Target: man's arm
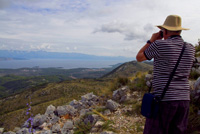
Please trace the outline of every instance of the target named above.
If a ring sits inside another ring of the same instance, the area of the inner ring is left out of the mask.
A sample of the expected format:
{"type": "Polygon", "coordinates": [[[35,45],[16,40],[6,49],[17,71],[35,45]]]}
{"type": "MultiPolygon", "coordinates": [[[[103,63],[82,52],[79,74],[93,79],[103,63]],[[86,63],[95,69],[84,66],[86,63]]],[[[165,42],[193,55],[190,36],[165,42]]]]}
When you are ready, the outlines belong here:
{"type": "Polygon", "coordinates": [[[146,45],[141,48],[136,57],[137,61],[140,62],[147,60],[146,55],[145,57],[144,52],[150,45],[148,42],[146,45]]]}
{"type": "MultiPolygon", "coordinates": [[[[145,57],[144,52],[150,45],[150,43],[147,43],[146,45],[141,48],[136,57],[137,61],[140,62],[147,60],[146,55],[145,57]]],[[[151,43],[157,40],[158,39],[162,39],[162,37],[160,35],[160,30],[159,32],[152,34],[152,36],[150,40],[151,43]]]]}

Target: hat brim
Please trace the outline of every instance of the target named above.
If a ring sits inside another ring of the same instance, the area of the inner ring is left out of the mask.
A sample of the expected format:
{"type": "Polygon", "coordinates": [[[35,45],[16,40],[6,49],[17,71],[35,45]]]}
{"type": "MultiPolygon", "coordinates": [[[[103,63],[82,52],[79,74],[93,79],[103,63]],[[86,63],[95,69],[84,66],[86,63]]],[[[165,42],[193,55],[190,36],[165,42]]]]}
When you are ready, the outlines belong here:
{"type": "Polygon", "coordinates": [[[171,31],[175,31],[186,30],[190,30],[188,28],[176,27],[172,27],[164,25],[158,25],[156,26],[160,29],[164,29],[163,28],[168,30],[171,31]]]}

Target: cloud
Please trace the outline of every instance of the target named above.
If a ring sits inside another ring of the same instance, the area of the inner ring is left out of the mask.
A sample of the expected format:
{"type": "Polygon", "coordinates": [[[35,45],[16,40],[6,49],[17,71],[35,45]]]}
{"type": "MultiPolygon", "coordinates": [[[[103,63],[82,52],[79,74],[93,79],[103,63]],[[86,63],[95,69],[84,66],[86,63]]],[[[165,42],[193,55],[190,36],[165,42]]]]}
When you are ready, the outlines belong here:
{"type": "Polygon", "coordinates": [[[11,1],[9,0],[0,0],[0,9],[4,9],[9,7],[11,5],[11,1]]]}
{"type": "Polygon", "coordinates": [[[153,32],[157,32],[159,30],[155,26],[163,23],[167,15],[172,14],[179,14],[183,19],[183,26],[192,29],[186,32],[182,32],[183,37],[185,40],[194,44],[198,42],[200,28],[199,27],[200,16],[199,14],[200,10],[199,6],[200,4],[199,0],[194,0],[188,4],[188,0],[171,0],[165,1],[153,0],[150,2],[147,0],[73,0],[53,0],[49,1],[45,0],[0,0],[0,49],[6,49],[41,50],[61,52],[79,52],[88,54],[120,56],[134,56],[137,52],[151,36],[153,32]],[[187,10],[183,10],[183,7],[187,7],[187,10]]]}
{"type": "Polygon", "coordinates": [[[115,21],[116,22],[112,22],[107,24],[102,25],[101,27],[94,30],[93,33],[103,32],[108,33],[117,33],[121,34],[125,36],[124,39],[125,40],[131,41],[132,40],[144,40],[146,37],[147,36],[145,32],[146,30],[147,32],[151,30],[152,30],[152,28],[150,24],[145,25],[144,28],[145,31],[141,31],[142,30],[138,27],[142,27],[140,26],[139,25],[135,23],[136,24],[128,24],[122,23],[115,21]]]}

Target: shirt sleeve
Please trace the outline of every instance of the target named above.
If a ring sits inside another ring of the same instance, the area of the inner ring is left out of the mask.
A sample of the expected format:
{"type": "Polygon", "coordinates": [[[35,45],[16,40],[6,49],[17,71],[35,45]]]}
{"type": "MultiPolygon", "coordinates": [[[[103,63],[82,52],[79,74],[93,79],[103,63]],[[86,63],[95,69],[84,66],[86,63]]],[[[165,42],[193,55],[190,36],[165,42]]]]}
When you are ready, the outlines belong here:
{"type": "Polygon", "coordinates": [[[152,60],[150,59],[155,58],[159,56],[159,53],[158,48],[156,42],[153,42],[144,52],[145,57],[149,60],[152,60]]]}

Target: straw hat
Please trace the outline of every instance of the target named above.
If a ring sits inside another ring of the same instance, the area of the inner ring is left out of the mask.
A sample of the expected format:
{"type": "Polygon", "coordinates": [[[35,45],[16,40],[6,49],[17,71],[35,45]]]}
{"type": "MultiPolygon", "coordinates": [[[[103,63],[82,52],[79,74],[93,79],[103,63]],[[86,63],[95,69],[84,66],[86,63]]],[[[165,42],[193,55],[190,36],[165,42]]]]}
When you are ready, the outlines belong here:
{"type": "Polygon", "coordinates": [[[190,30],[186,28],[182,28],[181,23],[181,17],[177,15],[169,15],[166,19],[163,25],[158,25],[157,27],[161,29],[163,28],[168,30],[171,31],[175,31],[186,30],[190,30]]]}

